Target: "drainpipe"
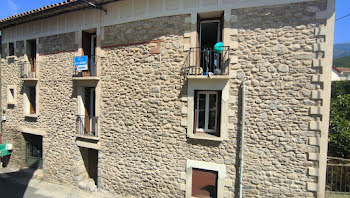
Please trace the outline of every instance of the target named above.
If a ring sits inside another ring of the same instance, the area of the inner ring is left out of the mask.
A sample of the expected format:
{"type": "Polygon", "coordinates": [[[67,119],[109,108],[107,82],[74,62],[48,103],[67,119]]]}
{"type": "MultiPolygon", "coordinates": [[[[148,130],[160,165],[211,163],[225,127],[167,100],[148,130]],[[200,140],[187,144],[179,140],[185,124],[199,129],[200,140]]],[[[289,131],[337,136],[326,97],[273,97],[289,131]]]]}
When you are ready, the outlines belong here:
{"type": "Polygon", "coordinates": [[[244,139],[245,115],[245,82],[247,79],[248,78],[244,76],[243,79],[241,88],[242,88],[242,103],[241,123],[241,133],[240,150],[240,160],[239,181],[239,197],[242,198],[242,194],[243,176],[243,168],[244,162],[243,164],[244,158],[243,154],[244,152],[244,139]]]}

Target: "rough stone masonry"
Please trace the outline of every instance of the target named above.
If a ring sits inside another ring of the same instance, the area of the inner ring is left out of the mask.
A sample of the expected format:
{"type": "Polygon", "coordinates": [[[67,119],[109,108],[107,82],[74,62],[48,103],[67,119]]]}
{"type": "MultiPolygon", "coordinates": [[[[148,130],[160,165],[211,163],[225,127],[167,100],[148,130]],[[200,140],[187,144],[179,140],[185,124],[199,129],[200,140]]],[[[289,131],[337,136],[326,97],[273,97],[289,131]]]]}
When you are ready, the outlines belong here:
{"type": "MultiPolygon", "coordinates": [[[[223,197],[236,197],[238,192],[238,180],[239,158],[238,153],[241,105],[240,87],[243,75],[247,77],[246,104],[246,135],[244,148],[243,197],[318,197],[321,186],[318,178],[323,171],[319,161],[324,154],[319,141],[328,133],[321,128],[328,119],[328,115],[322,113],[328,106],[326,89],[329,84],[325,62],[331,55],[325,48],[328,44],[327,39],[327,19],[318,16],[327,9],[327,0],[309,2],[233,9],[225,12],[229,19],[224,22],[224,45],[230,46],[230,68],[228,108],[226,117],[228,121],[227,138],[222,141],[201,140],[187,137],[187,116],[188,101],[187,90],[190,85],[181,72],[188,53],[186,48],[194,42],[197,25],[190,14],[167,16],[101,27],[98,31],[99,62],[98,99],[99,125],[98,174],[97,189],[129,197],[186,197],[186,167],[187,159],[225,165],[227,175],[223,179],[223,197]]],[[[38,38],[37,116],[29,118],[23,114],[23,89],[29,82],[20,79],[20,63],[26,60],[25,41],[16,41],[16,56],[8,57],[7,43],[2,43],[1,76],[2,107],[6,107],[7,121],[3,123],[3,140],[14,144],[9,166],[22,168],[25,164],[25,142],[19,126],[43,130],[43,179],[50,182],[95,190],[95,186],[84,186],[81,182],[88,177],[84,168],[83,155],[76,143],[76,121],[79,83],[73,80],[72,60],[80,51],[80,30],[67,33],[38,38]],[[16,86],[16,100],[14,105],[7,105],[8,86],[16,86]]]]}

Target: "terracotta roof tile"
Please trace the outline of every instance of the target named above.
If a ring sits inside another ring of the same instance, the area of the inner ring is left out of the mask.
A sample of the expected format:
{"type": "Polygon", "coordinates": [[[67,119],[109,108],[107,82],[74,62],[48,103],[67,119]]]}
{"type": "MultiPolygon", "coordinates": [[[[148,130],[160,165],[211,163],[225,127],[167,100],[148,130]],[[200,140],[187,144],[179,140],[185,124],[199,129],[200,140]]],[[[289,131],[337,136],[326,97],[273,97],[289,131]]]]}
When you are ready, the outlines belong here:
{"type": "Polygon", "coordinates": [[[46,6],[36,9],[32,10],[22,13],[18,14],[2,19],[0,19],[0,23],[3,22],[10,20],[16,19],[27,15],[43,11],[53,8],[56,8],[60,6],[65,5],[73,1],[78,1],[76,0],[65,0],[65,1],[50,5],[46,6]]]}

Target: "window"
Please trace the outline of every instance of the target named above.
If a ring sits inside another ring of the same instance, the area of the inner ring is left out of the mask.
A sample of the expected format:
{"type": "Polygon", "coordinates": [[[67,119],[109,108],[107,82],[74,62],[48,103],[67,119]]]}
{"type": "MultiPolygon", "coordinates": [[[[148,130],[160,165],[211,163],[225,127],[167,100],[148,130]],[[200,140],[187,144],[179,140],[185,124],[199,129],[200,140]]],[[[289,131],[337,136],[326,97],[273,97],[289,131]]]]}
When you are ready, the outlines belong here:
{"type": "Polygon", "coordinates": [[[28,87],[29,96],[28,94],[28,96],[30,108],[29,114],[36,114],[36,90],[35,86],[30,86],[32,87],[28,87]]]}
{"type": "Polygon", "coordinates": [[[216,136],[220,136],[220,128],[221,100],[221,91],[195,91],[194,108],[194,133],[208,133],[216,136]]]}
{"type": "MultiPolygon", "coordinates": [[[[26,49],[27,49],[26,51],[28,59],[30,64],[30,68],[28,68],[29,71],[27,72],[31,73],[35,73],[36,71],[36,65],[37,67],[36,58],[36,41],[35,39],[33,40],[28,40],[26,45],[27,45],[26,49]]],[[[30,74],[29,76],[31,76],[30,74]]]]}
{"type": "Polygon", "coordinates": [[[226,176],[226,167],[224,164],[220,164],[209,162],[198,161],[192,160],[187,160],[186,167],[186,198],[201,197],[223,198],[225,193],[224,190],[224,180],[226,176]]]}
{"type": "Polygon", "coordinates": [[[9,56],[14,56],[15,55],[14,50],[15,52],[14,47],[14,43],[9,43],[9,56]]]}
{"type": "Polygon", "coordinates": [[[25,116],[29,116],[36,115],[37,113],[37,92],[35,84],[34,86],[27,86],[25,87],[24,100],[25,116]]]}

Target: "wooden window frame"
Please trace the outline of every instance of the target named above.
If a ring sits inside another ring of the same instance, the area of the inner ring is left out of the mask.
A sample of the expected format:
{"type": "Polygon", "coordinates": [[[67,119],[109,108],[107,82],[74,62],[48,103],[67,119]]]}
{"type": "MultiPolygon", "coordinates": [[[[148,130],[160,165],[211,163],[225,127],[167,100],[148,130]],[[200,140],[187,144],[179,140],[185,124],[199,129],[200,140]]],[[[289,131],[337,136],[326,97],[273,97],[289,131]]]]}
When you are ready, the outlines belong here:
{"type": "Polygon", "coordinates": [[[221,108],[221,98],[222,92],[219,90],[196,90],[194,94],[194,125],[193,130],[194,128],[194,134],[198,133],[196,132],[203,133],[207,133],[213,135],[220,136],[221,108]],[[215,125],[214,129],[208,129],[209,121],[209,95],[211,94],[215,94],[216,96],[216,110],[215,121],[215,125]],[[206,95],[205,114],[205,125],[204,123],[205,128],[203,130],[202,128],[198,128],[199,118],[199,96],[200,94],[204,94],[206,95]]]}

